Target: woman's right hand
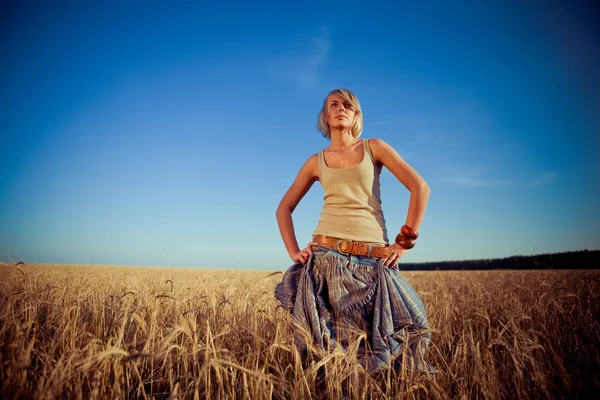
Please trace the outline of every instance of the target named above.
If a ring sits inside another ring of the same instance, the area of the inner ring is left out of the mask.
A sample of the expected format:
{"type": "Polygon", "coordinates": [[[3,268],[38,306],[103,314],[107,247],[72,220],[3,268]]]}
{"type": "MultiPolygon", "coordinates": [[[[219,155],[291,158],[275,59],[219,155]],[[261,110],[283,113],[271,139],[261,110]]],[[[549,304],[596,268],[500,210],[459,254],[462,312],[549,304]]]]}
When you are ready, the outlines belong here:
{"type": "Polygon", "coordinates": [[[306,264],[312,253],[312,246],[317,245],[319,244],[317,242],[313,242],[311,241],[306,248],[290,255],[291,259],[295,262],[301,262],[302,264],[306,264]]]}

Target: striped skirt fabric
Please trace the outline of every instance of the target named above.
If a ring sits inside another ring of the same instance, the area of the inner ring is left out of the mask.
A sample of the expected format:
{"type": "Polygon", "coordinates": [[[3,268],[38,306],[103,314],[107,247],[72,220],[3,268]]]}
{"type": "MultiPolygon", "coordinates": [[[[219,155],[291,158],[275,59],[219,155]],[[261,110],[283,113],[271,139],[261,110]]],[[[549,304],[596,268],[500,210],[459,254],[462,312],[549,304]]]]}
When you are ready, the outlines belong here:
{"type": "Polygon", "coordinates": [[[419,371],[434,369],[422,360],[425,348],[430,342],[429,326],[423,303],[414,289],[400,273],[397,266],[393,268],[384,267],[380,259],[358,256],[349,256],[323,246],[313,246],[313,254],[306,264],[296,263],[289,268],[275,289],[275,296],[292,315],[296,326],[295,345],[304,354],[312,343],[325,350],[340,346],[346,349],[352,345],[362,366],[371,373],[399,364],[404,346],[408,346],[411,365],[419,371]]]}

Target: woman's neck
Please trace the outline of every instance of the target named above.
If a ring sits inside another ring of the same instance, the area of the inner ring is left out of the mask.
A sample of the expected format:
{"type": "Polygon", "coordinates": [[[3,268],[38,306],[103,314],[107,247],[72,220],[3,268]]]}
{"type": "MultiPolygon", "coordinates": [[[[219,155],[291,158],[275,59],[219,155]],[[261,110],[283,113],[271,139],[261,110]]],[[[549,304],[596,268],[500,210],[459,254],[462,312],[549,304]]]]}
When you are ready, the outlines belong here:
{"type": "Polygon", "coordinates": [[[358,140],[353,136],[349,130],[345,131],[337,130],[331,130],[330,134],[331,142],[331,146],[335,148],[341,148],[349,146],[358,140]]]}

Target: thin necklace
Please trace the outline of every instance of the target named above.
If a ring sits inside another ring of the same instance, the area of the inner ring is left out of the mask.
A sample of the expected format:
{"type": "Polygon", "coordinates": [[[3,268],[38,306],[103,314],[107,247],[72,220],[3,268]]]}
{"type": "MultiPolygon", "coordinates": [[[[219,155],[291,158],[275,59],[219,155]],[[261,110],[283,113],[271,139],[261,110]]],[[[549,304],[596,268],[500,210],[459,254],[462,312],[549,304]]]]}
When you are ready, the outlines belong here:
{"type": "Polygon", "coordinates": [[[356,144],[357,140],[355,139],[351,144],[342,149],[337,150],[332,147],[331,150],[337,153],[342,153],[338,155],[340,156],[341,163],[342,168],[345,167],[345,161],[343,157],[348,149],[355,144],[356,144]]]}

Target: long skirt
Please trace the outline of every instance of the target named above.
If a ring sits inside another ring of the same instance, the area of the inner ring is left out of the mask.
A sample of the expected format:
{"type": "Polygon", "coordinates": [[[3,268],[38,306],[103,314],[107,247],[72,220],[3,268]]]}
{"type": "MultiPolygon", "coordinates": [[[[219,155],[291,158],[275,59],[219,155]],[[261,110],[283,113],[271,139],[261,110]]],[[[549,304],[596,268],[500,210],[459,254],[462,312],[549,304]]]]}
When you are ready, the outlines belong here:
{"type": "Polygon", "coordinates": [[[306,264],[295,263],[285,273],[281,282],[275,287],[275,296],[292,315],[296,325],[295,343],[300,353],[305,353],[310,346],[314,344],[326,351],[338,346],[347,350],[350,346],[355,350],[359,362],[370,374],[392,366],[398,367],[403,353],[410,355],[410,366],[420,371],[434,371],[423,359],[425,349],[430,343],[429,325],[423,303],[414,289],[400,273],[398,267],[389,268],[384,266],[382,260],[372,257],[350,256],[320,245],[313,247],[313,254],[306,264]]]}

